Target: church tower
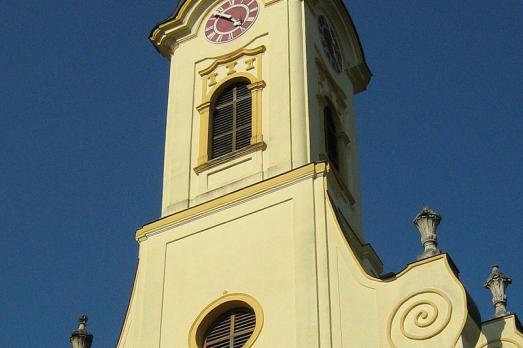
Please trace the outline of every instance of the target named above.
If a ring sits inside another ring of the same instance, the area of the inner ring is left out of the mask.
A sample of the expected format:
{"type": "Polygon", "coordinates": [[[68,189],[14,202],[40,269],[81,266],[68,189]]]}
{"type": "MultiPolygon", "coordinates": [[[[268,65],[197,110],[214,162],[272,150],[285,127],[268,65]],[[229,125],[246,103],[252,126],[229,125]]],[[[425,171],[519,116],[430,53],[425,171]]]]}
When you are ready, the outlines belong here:
{"type": "Polygon", "coordinates": [[[193,348],[244,347],[288,348],[337,347],[418,347],[422,339],[424,347],[454,347],[468,339],[461,331],[474,322],[467,312],[467,296],[447,255],[437,255],[411,265],[400,274],[381,279],[382,265],[373,248],[364,243],[354,107],[354,95],[365,90],[371,76],[353,23],[342,0],[181,0],[172,15],[154,28],[150,38],[157,51],[170,61],[170,73],[161,218],[138,229],[139,261],[129,306],[118,342],[118,348],[185,347],[193,348]],[[430,310],[412,320],[415,310],[428,304],[439,311],[435,319],[429,318],[430,310]]]}
{"type": "Polygon", "coordinates": [[[257,316],[269,317],[257,340],[261,346],[272,346],[270,337],[279,337],[279,345],[304,347],[320,338],[313,328],[319,329],[318,319],[312,314],[329,309],[322,296],[327,296],[327,271],[324,229],[327,204],[331,206],[348,240],[357,246],[360,258],[369,273],[379,274],[381,265],[372,249],[362,244],[363,234],[353,99],[355,94],[365,89],[370,77],[358,37],[348,12],[341,1],[255,0],[188,0],[180,2],[172,15],[153,29],[150,39],[156,48],[171,63],[166,136],[162,210],[161,218],[137,231],[137,239],[140,245],[140,259],[133,296],[120,342],[121,347],[185,346],[191,328],[202,331],[202,323],[195,323],[200,314],[221,307],[215,302],[244,301],[255,310],[257,316]]]}
{"type": "Polygon", "coordinates": [[[340,186],[336,192],[340,210],[353,226],[355,232],[362,238],[353,100],[354,94],[364,90],[371,77],[357,35],[347,11],[341,1],[288,1],[260,0],[209,1],[181,1],[173,15],[154,29],[151,40],[160,53],[171,61],[171,70],[167,122],[162,217],[173,214],[314,162],[327,161],[329,155],[340,186]],[[234,95],[241,100],[232,104],[226,104],[234,95]],[[235,113],[235,120],[226,117],[227,112],[235,113]]]}

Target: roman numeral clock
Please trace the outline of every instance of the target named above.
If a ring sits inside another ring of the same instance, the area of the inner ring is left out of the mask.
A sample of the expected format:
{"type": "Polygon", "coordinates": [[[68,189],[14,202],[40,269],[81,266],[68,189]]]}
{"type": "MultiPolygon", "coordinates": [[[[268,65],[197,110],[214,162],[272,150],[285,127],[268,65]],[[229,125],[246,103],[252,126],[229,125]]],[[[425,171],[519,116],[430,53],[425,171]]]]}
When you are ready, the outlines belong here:
{"type": "Polygon", "coordinates": [[[208,40],[213,43],[220,44],[229,42],[242,35],[253,25],[258,16],[259,10],[259,6],[256,0],[227,0],[222,3],[213,10],[211,15],[206,23],[205,30],[205,34],[208,40]]]}

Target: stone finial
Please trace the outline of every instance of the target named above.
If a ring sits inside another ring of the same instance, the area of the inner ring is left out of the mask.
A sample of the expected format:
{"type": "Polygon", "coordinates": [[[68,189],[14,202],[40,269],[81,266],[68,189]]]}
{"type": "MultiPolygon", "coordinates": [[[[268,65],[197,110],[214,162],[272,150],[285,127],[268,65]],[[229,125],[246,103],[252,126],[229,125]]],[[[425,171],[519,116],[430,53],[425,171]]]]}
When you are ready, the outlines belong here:
{"type": "Polygon", "coordinates": [[[87,331],[86,326],[89,318],[85,315],[81,315],[78,321],[79,325],[78,329],[73,331],[70,338],[71,343],[73,348],[90,348],[92,344],[93,339],[93,335],[87,331]]]}
{"type": "Polygon", "coordinates": [[[510,314],[506,309],[507,301],[506,288],[512,283],[512,279],[504,275],[500,270],[498,265],[493,265],[490,275],[484,286],[490,290],[493,297],[492,302],[495,307],[495,313],[491,318],[496,318],[504,316],[510,314]]]}
{"type": "Polygon", "coordinates": [[[421,242],[424,248],[424,252],[417,257],[418,261],[419,260],[426,258],[437,255],[441,253],[438,248],[437,237],[436,231],[438,226],[442,219],[440,215],[429,207],[425,207],[415,218],[413,222],[415,224],[421,235],[421,242]]]}

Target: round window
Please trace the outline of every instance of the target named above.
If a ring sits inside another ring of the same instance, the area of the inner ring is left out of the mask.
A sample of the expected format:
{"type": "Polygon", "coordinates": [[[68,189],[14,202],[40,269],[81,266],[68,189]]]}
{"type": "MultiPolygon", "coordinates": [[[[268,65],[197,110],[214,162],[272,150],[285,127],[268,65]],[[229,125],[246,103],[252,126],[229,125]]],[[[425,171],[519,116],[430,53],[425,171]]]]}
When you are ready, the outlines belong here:
{"type": "Polygon", "coordinates": [[[264,320],[263,311],[259,303],[252,297],[245,294],[238,293],[234,294],[226,294],[204,308],[204,310],[198,315],[189,332],[189,348],[248,348],[252,346],[257,339],[262,329],[264,320]]]}

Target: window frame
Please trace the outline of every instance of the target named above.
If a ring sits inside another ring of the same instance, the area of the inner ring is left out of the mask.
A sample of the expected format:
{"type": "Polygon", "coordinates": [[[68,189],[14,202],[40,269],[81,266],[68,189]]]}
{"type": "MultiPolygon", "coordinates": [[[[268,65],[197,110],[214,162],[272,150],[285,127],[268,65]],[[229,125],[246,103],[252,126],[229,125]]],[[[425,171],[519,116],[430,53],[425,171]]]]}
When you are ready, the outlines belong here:
{"type": "Polygon", "coordinates": [[[197,175],[211,168],[253,152],[266,150],[266,145],[263,140],[262,129],[262,93],[266,85],[262,77],[263,55],[266,49],[264,45],[253,49],[244,48],[217,58],[206,68],[198,72],[202,79],[202,93],[201,104],[196,107],[200,117],[196,124],[199,129],[198,146],[196,162],[194,170],[197,175]],[[210,152],[210,134],[212,103],[214,99],[226,85],[230,84],[234,80],[243,80],[251,82],[248,86],[251,92],[252,103],[251,140],[249,146],[220,157],[211,159],[210,152]]]}
{"type": "Polygon", "coordinates": [[[340,153],[341,147],[339,143],[339,138],[337,130],[338,117],[336,111],[329,103],[323,107],[324,142],[325,150],[325,155],[336,171],[340,171],[340,153]]]}
{"type": "Polygon", "coordinates": [[[253,98],[250,81],[241,78],[237,79],[229,80],[229,83],[223,85],[220,90],[216,91],[211,102],[210,112],[209,131],[208,158],[209,161],[216,160],[224,156],[228,156],[237,151],[240,151],[252,145],[253,111],[252,99],[253,98]],[[216,113],[219,108],[228,106],[229,102],[232,107],[232,125],[230,131],[222,132],[216,135],[214,129],[214,122],[216,113]],[[215,139],[227,136],[228,134],[232,134],[231,150],[225,153],[217,156],[213,155],[215,139]],[[238,104],[247,99],[249,99],[251,104],[249,117],[250,117],[249,123],[238,127],[238,114],[237,110],[238,104]],[[250,138],[249,145],[238,148],[238,133],[247,128],[249,128],[250,138]],[[231,101],[220,105],[216,105],[219,100],[230,87],[233,87],[233,95],[231,101]],[[249,97],[237,97],[238,86],[246,86],[249,91],[249,97]]]}

